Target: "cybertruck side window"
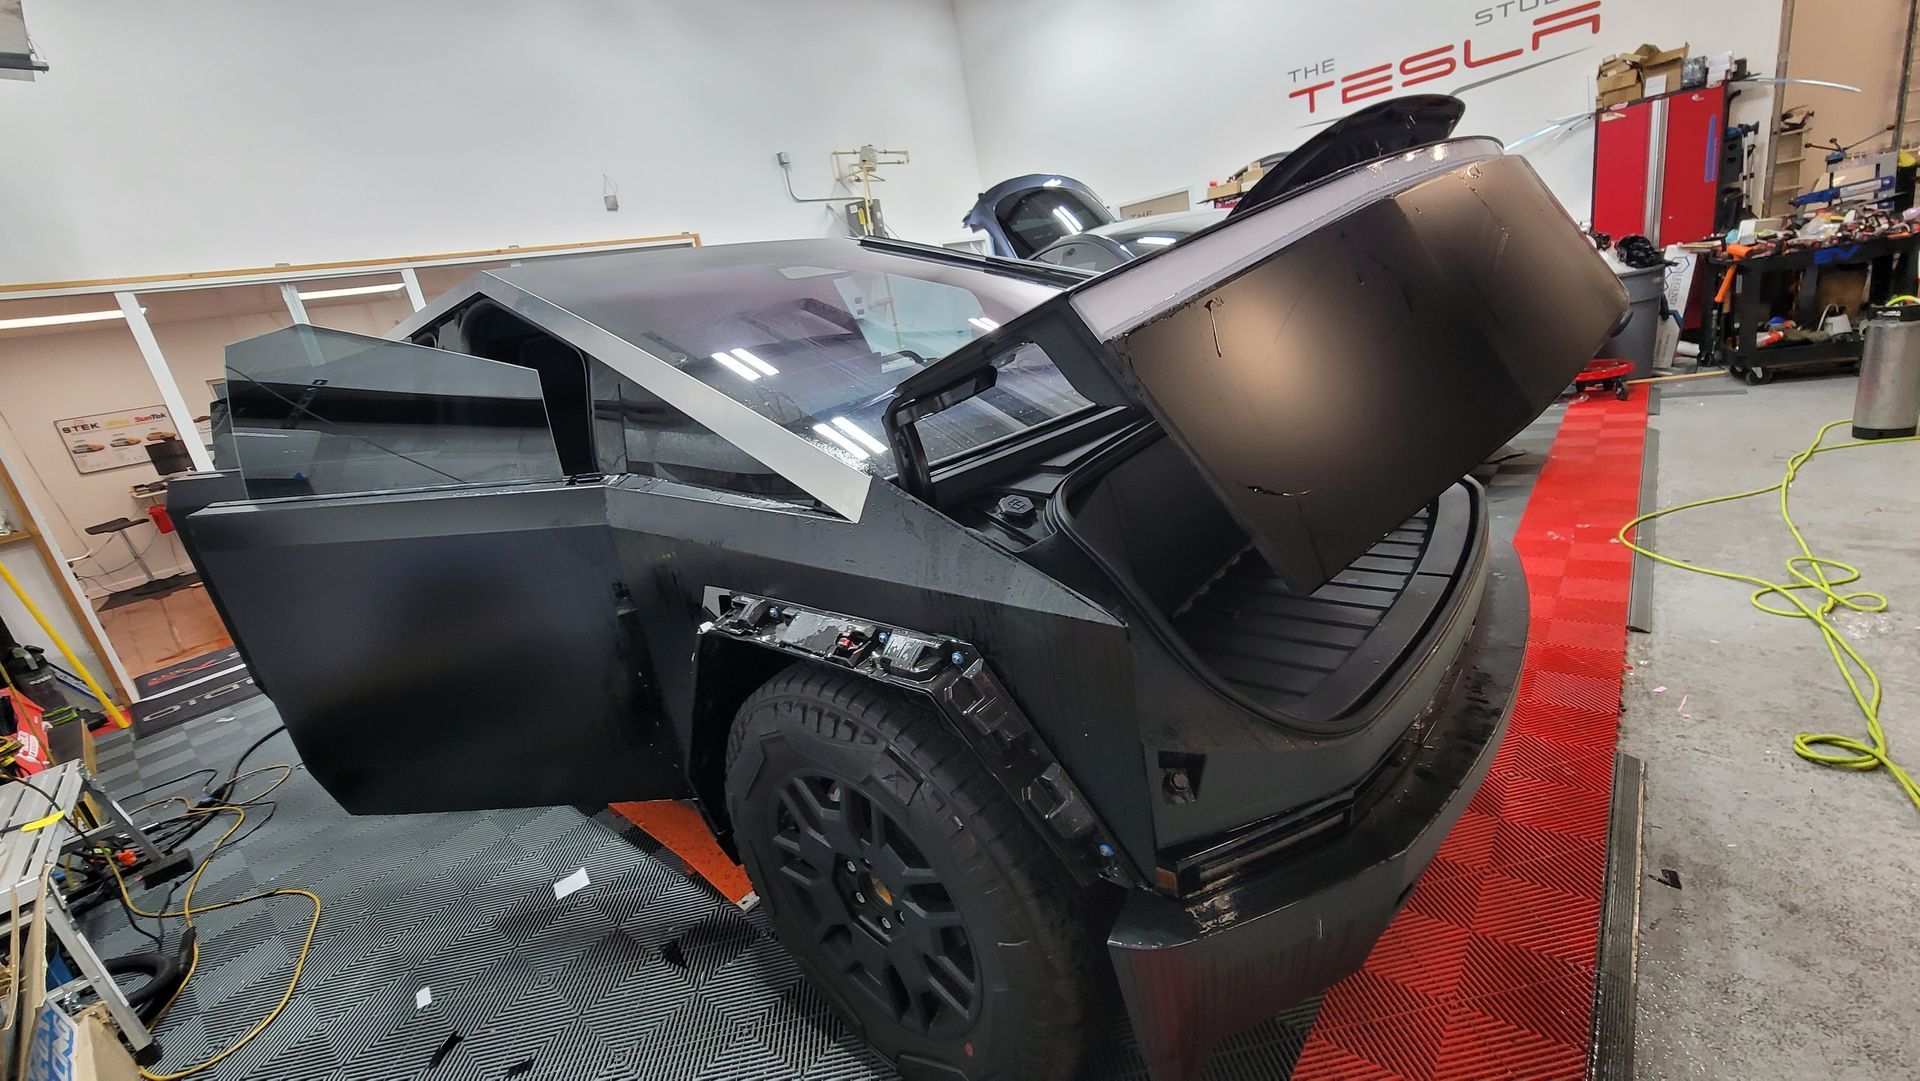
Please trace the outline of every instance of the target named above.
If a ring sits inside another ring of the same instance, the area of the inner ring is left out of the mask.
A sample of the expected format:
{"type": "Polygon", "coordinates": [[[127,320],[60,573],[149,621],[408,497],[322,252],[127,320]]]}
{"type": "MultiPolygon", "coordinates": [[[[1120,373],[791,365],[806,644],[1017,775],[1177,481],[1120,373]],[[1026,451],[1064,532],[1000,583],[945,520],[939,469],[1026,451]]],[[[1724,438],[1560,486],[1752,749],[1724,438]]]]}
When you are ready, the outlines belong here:
{"type": "Polygon", "coordinates": [[[663,400],[598,363],[591,368],[594,434],[602,469],[609,473],[632,473],[702,487],[777,499],[801,505],[812,505],[813,499],[794,483],[663,400]]]}
{"type": "Polygon", "coordinates": [[[681,411],[533,323],[486,298],[479,298],[415,333],[413,340],[522,367],[537,375],[559,451],[559,462],[569,477],[593,472],[650,476],[696,486],[784,500],[810,506],[814,502],[806,492],[681,411]]]}
{"type": "Polygon", "coordinates": [[[539,375],[530,369],[461,354],[299,324],[227,347],[225,401],[229,435],[220,439],[221,467],[239,471],[251,499],[358,494],[437,486],[560,478],[564,476],[543,401],[539,375]]]}

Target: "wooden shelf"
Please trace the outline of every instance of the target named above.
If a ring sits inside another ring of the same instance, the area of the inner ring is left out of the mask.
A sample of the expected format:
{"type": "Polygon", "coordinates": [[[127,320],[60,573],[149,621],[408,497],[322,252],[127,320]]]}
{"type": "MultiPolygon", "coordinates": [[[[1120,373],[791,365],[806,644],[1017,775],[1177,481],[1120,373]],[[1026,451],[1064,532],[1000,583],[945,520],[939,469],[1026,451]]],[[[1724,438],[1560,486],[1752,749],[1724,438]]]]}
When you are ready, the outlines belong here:
{"type": "Polygon", "coordinates": [[[37,535],[30,529],[19,529],[8,533],[0,534],[0,547],[18,541],[33,539],[37,535]]]}

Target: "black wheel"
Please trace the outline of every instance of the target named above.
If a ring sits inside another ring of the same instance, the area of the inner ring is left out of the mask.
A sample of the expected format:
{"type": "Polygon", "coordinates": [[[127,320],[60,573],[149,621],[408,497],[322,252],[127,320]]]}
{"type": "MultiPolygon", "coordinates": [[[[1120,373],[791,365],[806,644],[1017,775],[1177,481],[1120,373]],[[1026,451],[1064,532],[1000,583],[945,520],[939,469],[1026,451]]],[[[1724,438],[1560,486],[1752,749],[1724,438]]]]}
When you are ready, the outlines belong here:
{"type": "Polygon", "coordinates": [[[1629,385],[1623,380],[1617,382],[1614,389],[1615,397],[1620,401],[1626,401],[1629,396],[1629,385]]]}
{"type": "Polygon", "coordinates": [[[740,853],[779,937],[807,973],[876,1049],[908,1075],[1002,1081],[1051,1081],[1070,1077],[1080,1053],[1082,1023],[1098,956],[1082,902],[1087,900],[965,744],[931,709],[855,677],[803,664],[787,670],[754,692],[739,710],[728,746],[727,798],[740,853]]]}
{"type": "Polygon", "coordinates": [[[1745,369],[1744,376],[1745,382],[1749,385],[1763,385],[1773,381],[1776,374],[1775,370],[1758,365],[1754,365],[1745,369]]]}

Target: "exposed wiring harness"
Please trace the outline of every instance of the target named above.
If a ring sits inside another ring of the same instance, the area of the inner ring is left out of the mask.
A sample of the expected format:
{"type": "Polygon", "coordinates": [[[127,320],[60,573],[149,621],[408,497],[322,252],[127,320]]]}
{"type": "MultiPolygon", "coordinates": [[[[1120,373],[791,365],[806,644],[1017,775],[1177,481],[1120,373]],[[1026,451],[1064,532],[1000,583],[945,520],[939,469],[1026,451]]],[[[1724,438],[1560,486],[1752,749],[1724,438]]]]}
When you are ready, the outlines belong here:
{"type": "Polygon", "coordinates": [[[1828,431],[1851,422],[1843,419],[1822,426],[1811,444],[1790,458],[1782,478],[1773,485],[1658,509],[1630,520],[1619,530],[1618,539],[1634,551],[1669,566],[1756,586],[1749,600],[1755,608],[1772,615],[1810,620],[1821,630],[1832,658],[1865,720],[1867,739],[1839,733],[1797,733],[1792,740],[1793,751],[1804,760],[1823,766],[1860,771],[1885,770],[1920,810],[1920,783],[1892,758],[1879,716],[1883,688],[1876,672],[1828,619],[1839,608],[1868,614],[1887,610],[1887,597],[1871,591],[1841,592],[1840,588],[1860,580],[1861,572],[1854,566],[1815,554],[1789,512],[1789,490],[1800,468],[1816,455],[1843,449],[1920,441],[1916,436],[1825,444],[1828,431]],[[1700,565],[1664,555],[1635,543],[1629,535],[1643,523],[1680,511],[1777,493],[1780,515],[1801,552],[1785,561],[1792,582],[1776,582],[1734,571],[1700,565]],[[1821,598],[1817,605],[1801,599],[1800,591],[1812,591],[1821,598]],[[1770,596],[1784,599],[1792,608],[1765,603],[1770,596]]]}

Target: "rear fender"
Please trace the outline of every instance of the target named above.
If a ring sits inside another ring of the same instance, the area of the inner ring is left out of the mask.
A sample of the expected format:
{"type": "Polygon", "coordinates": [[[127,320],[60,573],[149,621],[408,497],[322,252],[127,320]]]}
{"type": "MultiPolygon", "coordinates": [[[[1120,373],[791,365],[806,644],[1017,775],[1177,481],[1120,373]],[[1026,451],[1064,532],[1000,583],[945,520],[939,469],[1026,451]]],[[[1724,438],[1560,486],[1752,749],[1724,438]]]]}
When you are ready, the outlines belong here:
{"type": "Polygon", "coordinates": [[[786,603],[770,598],[707,587],[696,655],[696,684],[689,775],[710,825],[731,850],[730,824],[725,821],[724,760],[727,735],[740,703],[773,673],[797,661],[831,667],[921,698],[960,734],[1062,862],[1083,883],[1099,878],[1130,886],[1141,883],[1111,833],[980,654],[968,642],[786,603]]]}

